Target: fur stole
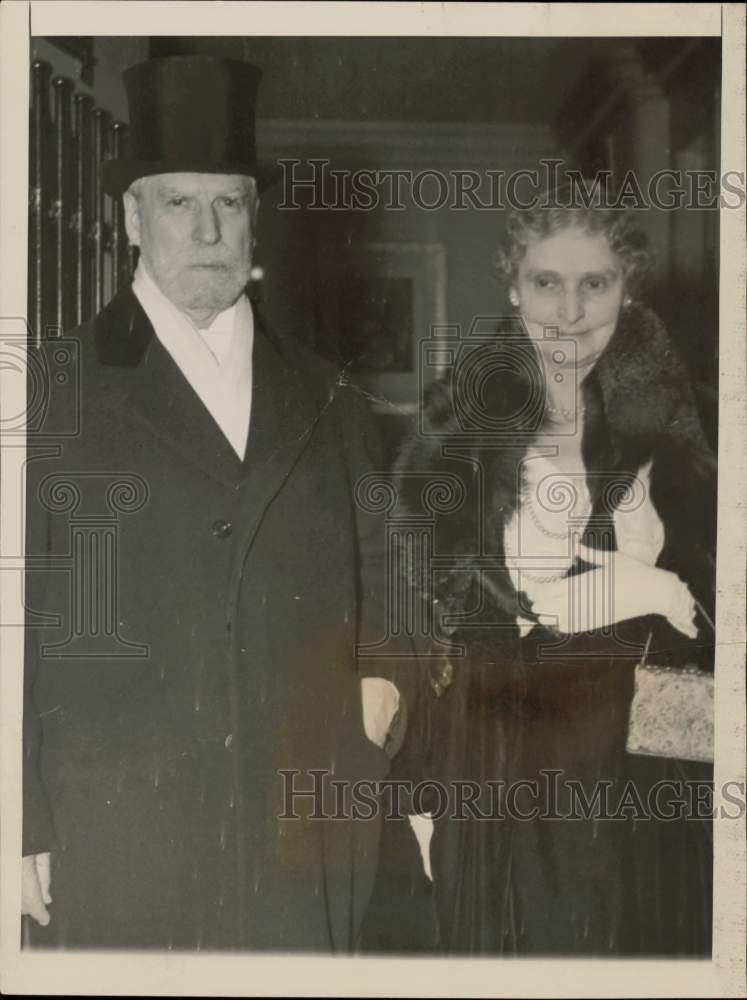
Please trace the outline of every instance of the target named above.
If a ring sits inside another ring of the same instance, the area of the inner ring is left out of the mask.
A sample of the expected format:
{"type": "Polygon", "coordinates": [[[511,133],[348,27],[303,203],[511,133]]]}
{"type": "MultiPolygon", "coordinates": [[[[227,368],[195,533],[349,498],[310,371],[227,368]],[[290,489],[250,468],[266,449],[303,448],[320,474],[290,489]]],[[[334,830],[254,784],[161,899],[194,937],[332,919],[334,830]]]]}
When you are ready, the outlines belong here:
{"type": "MultiPolygon", "coordinates": [[[[488,621],[513,620],[519,604],[504,561],[503,538],[505,524],[516,508],[521,486],[521,463],[543,421],[545,395],[540,363],[520,320],[478,344],[463,340],[454,353],[454,364],[428,388],[420,430],[405,442],[395,467],[401,514],[428,524],[431,535],[432,572],[411,560],[405,574],[427,602],[437,601],[442,615],[474,613],[476,599],[488,621]]],[[[651,459],[650,498],[665,528],[665,544],[657,565],[676,572],[708,610],[712,610],[715,560],[715,458],[704,435],[688,376],[660,319],[647,307],[635,303],[623,310],[614,333],[583,385],[584,417],[582,448],[593,515],[610,518],[625,491],[621,488],[651,459]]]]}

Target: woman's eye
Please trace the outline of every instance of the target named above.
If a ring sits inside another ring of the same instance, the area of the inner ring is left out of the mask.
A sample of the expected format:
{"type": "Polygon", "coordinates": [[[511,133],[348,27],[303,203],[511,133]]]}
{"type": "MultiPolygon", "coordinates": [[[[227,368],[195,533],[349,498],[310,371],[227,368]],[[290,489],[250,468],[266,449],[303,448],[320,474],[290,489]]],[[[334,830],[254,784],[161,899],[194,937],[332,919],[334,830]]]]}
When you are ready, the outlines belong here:
{"type": "Polygon", "coordinates": [[[225,196],[220,199],[221,203],[225,207],[230,208],[234,208],[238,206],[239,202],[239,198],[229,196],[225,196]]]}
{"type": "Polygon", "coordinates": [[[586,279],[584,284],[591,292],[604,292],[607,288],[607,280],[602,277],[591,277],[586,279]]]}
{"type": "Polygon", "coordinates": [[[535,287],[542,290],[547,290],[555,287],[555,279],[550,276],[539,275],[534,278],[535,287]]]}
{"type": "Polygon", "coordinates": [[[186,200],[184,197],[175,196],[169,199],[168,204],[173,207],[181,207],[185,204],[186,200]]]}

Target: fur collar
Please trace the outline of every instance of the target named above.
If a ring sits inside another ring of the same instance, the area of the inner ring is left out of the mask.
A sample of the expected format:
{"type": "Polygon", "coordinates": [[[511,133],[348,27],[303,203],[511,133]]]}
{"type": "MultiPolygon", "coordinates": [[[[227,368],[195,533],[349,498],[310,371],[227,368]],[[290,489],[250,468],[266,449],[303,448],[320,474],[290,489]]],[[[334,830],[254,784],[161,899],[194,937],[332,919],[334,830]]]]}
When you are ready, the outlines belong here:
{"type": "MultiPolygon", "coordinates": [[[[515,615],[518,601],[506,569],[502,565],[504,524],[517,505],[520,464],[542,421],[543,395],[541,370],[523,325],[518,321],[508,330],[501,330],[484,350],[484,380],[471,373],[478,349],[457,351],[455,365],[428,389],[420,432],[406,441],[396,464],[398,492],[404,515],[425,519],[434,525],[433,555],[448,557],[443,568],[434,571],[434,593],[447,611],[462,612],[472,599],[481,557],[493,557],[488,614],[515,615]],[[434,494],[423,483],[443,482],[462,495],[445,514],[432,511],[428,503],[434,494]]],[[[705,605],[712,606],[715,529],[715,458],[706,441],[687,374],[660,319],[646,307],[635,303],[622,311],[616,330],[583,385],[585,411],[582,448],[595,515],[611,517],[625,484],[651,459],[651,499],[665,527],[665,546],[657,565],[676,571],[705,605]]]]}

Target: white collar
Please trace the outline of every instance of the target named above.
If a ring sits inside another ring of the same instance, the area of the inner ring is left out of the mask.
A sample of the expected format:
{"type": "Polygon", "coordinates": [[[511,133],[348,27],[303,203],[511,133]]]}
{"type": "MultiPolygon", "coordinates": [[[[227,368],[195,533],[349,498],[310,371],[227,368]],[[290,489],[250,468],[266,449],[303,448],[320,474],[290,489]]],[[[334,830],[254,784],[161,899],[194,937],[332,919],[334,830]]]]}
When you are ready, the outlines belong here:
{"type": "Polygon", "coordinates": [[[246,295],[242,295],[232,306],[218,314],[208,328],[200,331],[164,294],[140,260],[133,279],[133,291],[145,311],[157,337],[241,458],[245,452],[252,396],[252,356],[254,327],[252,310],[246,295]]]}
{"type": "Polygon", "coordinates": [[[196,334],[209,349],[215,360],[220,364],[227,356],[234,327],[238,304],[244,296],[240,297],[233,305],[219,313],[207,328],[197,328],[188,316],[183,312],[164,294],[150,274],[141,257],[138,263],[133,280],[133,290],[140,301],[160,339],[161,330],[167,328],[179,330],[182,336],[188,335],[188,339],[193,340],[196,334]]]}

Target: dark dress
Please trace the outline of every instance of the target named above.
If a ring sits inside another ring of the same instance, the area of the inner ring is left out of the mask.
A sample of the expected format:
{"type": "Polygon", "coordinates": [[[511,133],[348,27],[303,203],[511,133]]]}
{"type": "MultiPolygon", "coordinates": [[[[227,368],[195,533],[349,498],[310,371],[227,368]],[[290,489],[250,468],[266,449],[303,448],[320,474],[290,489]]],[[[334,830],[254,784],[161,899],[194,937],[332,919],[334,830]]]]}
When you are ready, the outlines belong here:
{"type": "MultiPolygon", "coordinates": [[[[450,373],[431,388],[420,434],[413,434],[398,462],[400,503],[405,516],[431,534],[431,553],[404,575],[422,603],[438,607],[435,638],[462,646],[463,656],[433,661],[420,775],[440,781],[448,791],[448,806],[432,798],[439,811],[431,847],[440,952],[509,955],[708,955],[711,947],[712,844],[709,818],[663,820],[647,807],[655,781],[711,781],[711,765],[630,755],[625,748],[636,661],[650,631],[649,663],[712,668],[713,637],[700,614],[698,640],[687,640],[658,615],[619,624],[613,637],[595,632],[568,637],[559,647],[557,635],[537,626],[522,638],[515,623],[528,606],[515,591],[505,564],[504,527],[517,508],[523,460],[543,419],[528,406],[539,373],[531,374],[531,351],[520,365],[496,362],[479,400],[460,393],[459,363],[470,359],[465,348],[450,373]],[[464,782],[474,782],[476,810],[464,807],[464,782]],[[579,800],[591,806],[578,819],[579,800]],[[449,489],[459,502],[443,500],[449,489]],[[487,411],[493,423],[479,419],[487,411]]],[[[687,377],[659,320],[646,308],[625,309],[610,342],[583,385],[585,412],[582,448],[593,511],[583,541],[593,547],[615,549],[613,517],[620,490],[645,463],[651,461],[650,498],[664,528],[665,541],[657,565],[678,574],[705,608],[713,609],[715,514],[715,461],[702,430],[687,377]]],[[[497,336],[494,351],[517,351],[517,330],[504,347],[497,336]]]]}
{"type": "Polygon", "coordinates": [[[593,654],[579,661],[537,660],[537,637],[519,642],[519,657],[514,663],[496,663],[495,650],[473,651],[471,659],[456,669],[453,685],[432,706],[433,742],[441,750],[431,768],[451,790],[451,815],[460,814],[453,787],[453,779],[474,781],[480,786],[479,813],[486,818],[437,818],[431,849],[441,950],[501,954],[707,954],[710,942],[710,892],[711,839],[708,821],[666,822],[644,817],[650,787],[658,780],[710,779],[710,766],[631,756],[625,749],[634,664],[593,654]],[[503,792],[488,786],[489,781],[504,781],[503,792]],[[517,788],[513,801],[506,789],[517,788]]]}

